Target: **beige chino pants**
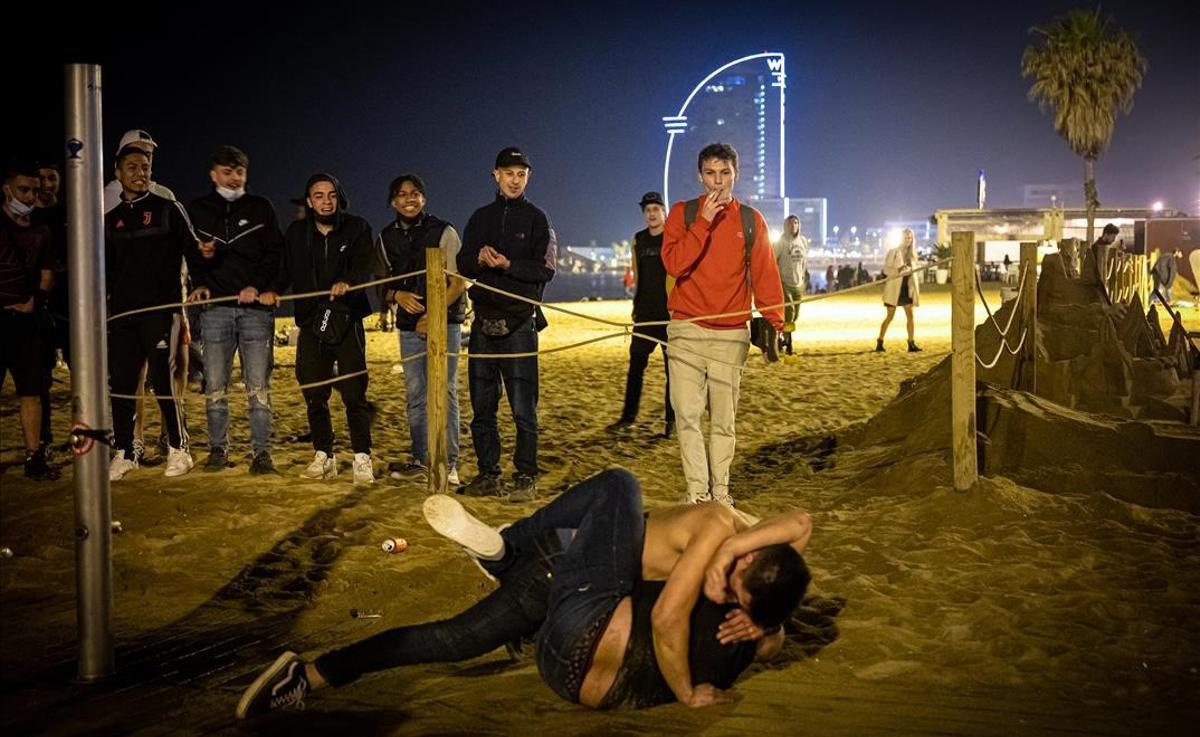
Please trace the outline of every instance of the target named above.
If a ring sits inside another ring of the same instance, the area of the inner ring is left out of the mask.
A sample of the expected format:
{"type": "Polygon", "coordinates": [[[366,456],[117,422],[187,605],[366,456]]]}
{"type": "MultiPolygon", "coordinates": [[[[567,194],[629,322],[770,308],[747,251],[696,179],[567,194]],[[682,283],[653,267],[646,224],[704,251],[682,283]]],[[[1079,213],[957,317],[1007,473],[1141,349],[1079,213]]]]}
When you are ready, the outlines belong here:
{"type": "Polygon", "coordinates": [[[741,375],[740,367],[746,362],[750,337],[748,329],[714,330],[693,323],[671,322],[667,327],[669,368],[671,380],[671,400],[675,413],[688,501],[693,503],[712,500],[729,503],[729,470],[734,454],[736,441],[735,420],[741,375]],[[710,437],[706,452],[701,422],[706,407],[710,415],[710,437]]]}

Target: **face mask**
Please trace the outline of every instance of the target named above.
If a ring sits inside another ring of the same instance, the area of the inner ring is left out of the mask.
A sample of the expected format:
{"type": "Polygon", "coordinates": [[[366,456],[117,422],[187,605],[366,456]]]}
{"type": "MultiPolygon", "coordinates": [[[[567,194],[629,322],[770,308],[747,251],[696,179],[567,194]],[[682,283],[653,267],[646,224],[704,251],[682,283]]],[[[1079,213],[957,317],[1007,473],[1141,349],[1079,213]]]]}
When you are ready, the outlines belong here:
{"type": "Polygon", "coordinates": [[[245,193],[244,187],[236,190],[216,185],[216,191],[221,197],[227,201],[232,202],[242,197],[245,193]]]}
{"type": "Polygon", "coordinates": [[[26,205],[17,199],[14,198],[8,201],[9,206],[13,214],[18,217],[23,217],[29,214],[34,208],[26,205]]]}

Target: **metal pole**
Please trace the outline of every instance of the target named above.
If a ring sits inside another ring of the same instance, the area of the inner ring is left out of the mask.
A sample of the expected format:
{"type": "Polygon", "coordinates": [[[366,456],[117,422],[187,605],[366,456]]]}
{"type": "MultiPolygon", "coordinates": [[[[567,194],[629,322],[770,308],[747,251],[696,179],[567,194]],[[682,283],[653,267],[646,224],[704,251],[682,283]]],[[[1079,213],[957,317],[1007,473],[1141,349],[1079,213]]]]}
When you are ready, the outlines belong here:
{"type": "Polygon", "coordinates": [[[431,494],[448,493],[447,427],[447,380],[454,381],[457,377],[448,377],[447,354],[447,322],[446,285],[444,264],[445,252],[437,247],[427,247],[426,252],[426,292],[427,430],[429,474],[429,490],[431,494]]]}
{"type": "Polygon", "coordinates": [[[952,318],[951,439],[955,490],[964,491],[971,489],[978,479],[976,434],[975,321],[974,313],[975,245],[974,232],[954,232],[951,239],[952,253],[952,318]]]}
{"type": "MultiPolygon", "coordinates": [[[[102,430],[106,422],[107,374],[106,330],[97,327],[97,315],[104,316],[105,294],[102,182],[101,68],[97,65],[71,64],[65,70],[66,112],[66,183],[69,247],[72,416],[76,428],[102,430]]],[[[111,515],[108,447],[75,433],[77,452],[74,465],[76,532],[76,555],[77,617],[79,640],[78,678],[83,681],[95,681],[114,673],[112,618],[111,515]]]]}

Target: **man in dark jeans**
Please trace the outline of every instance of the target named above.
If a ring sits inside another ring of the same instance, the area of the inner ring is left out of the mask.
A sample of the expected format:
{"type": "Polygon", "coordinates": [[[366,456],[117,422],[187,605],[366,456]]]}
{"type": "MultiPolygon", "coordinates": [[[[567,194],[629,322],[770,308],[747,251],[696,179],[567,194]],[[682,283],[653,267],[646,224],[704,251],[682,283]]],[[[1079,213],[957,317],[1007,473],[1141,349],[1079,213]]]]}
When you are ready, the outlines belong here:
{"type": "Polygon", "coordinates": [[[330,479],[338,473],[333,447],[334,438],[328,403],[333,385],[338,388],[345,406],[353,453],[353,483],[369,484],[374,482],[371,454],[370,410],[366,398],[367,379],[366,370],[365,335],[361,319],[373,312],[363,289],[351,291],[351,285],[368,282],[372,273],[372,236],[366,220],[344,211],[349,204],[340,183],[331,174],[319,173],[311,176],[306,186],[308,217],[293,222],[285,232],[282,265],[270,288],[257,296],[260,303],[269,306],[276,304],[279,294],[290,287],[299,293],[329,290],[330,296],[310,297],[296,300],[295,319],[301,330],[297,349],[296,374],[300,385],[321,384],[303,389],[315,458],[300,476],[315,479],[330,479]],[[335,363],[339,379],[335,382],[335,363]]]}
{"type": "MultiPolygon", "coordinates": [[[[457,264],[459,273],[480,283],[531,300],[540,300],[546,283],[555,275],[556,237],[546,214],[523,196],[532,170],[527,155],[512,146],[498,153],[493,174],[499,190],[493,203],[477,209],[467,224],[457,264]]],[[[516,427],[515,470],[509,500],[526,501],[534,498],[537,473],[538,427],[537,410],[539,381],[536,355],[515,358],[470,358],[468,368],[469,389],[473,415],[471,430],[479,474],[462,492],[471,496],[500,496],[500,441],[496,416],[502,391],[507,394],[516,427]]],[[[533,304],[477,286],[469,288],[476,315],[470,330],[469,354],[520,354],[537,352],[539,323],[545,324],[540,311],[533,304]]]]}
{"type": "Polygon", "coordinates": [[[636,420],[642,392],[644,373],[651,356],[659,346],[663,351],[666,388],[664,400],[665,416],[664,430],[657,438],[669,439],[674,434],[675,416],[670,400],[670,380],[667,356],[667,342],[666,322],[671,318],[665,302],[675,279],[668,275],[662,262],[661,253],[666,214],[663,198],[658,192],[646,192],[639,203],[647,228],[636,233],[633,240],[633,270],[636,277],[636,292],[633,296],[633,322],[664,322],[660,325],[635,327],[629,350],[630,362],[627,377],[623,410],[619,419],[606,429],[613,432],[623,432],[632,426],[636,420]],[[638,334],[656,338],[659,342],[636,338],[638,334]]]}
{"type": "MultiPolygon", "coordinates": [[[[599,708],[609,705],[581,696],[580,687],[588,675],[588,653],[602,654],[594,645],[614,617],[613,612],[629,596],[641,578],[666,580],[655,608],[654,641],[641,641],[653,651],[637,653],[658,661],[659,672],[673,689],[670,663],[682,664],[684,681],[694,663],[688,663],[688,648],[720,658],[713,643],[744,643],[768,658],[783,642],[778,626],[795,609],[810,578],[800,553],[811,534],[811,520],[801,511],[754,524],[733,510],[714,504],[666,509],[643,515],[639,482],[625,469],[609,469],[571,488],[532,515],[497,531],[469,515],[453,497],[435,494],[425,501],[425,516],[435,530],[462,545],[488,575],[499,579],[501,586],[476,605],[448,620],[392,629],[306,663],[293,653],[283,653],[245,692],[237,708],[238,718],[300,705],[309,690],[349,684],[364,674],[404,665],[434,662],[457,662],[482,655],[514,639],[537,634],[539,671],[549,687],[568,700],[599,708]],[[687,615],[706,600],[727,607],[704,631],[691,630],[687,615]],[[657,650],[675,635],[682,637],[683,653],[657,650]],[[681,625],[668,616],[671,606],[685,614],[681,625]],[[672,628],[670,632],[659,629],[659,621],[672,628]]],[[[701,706],[733,699],[731,694],[698,684],[684,703],[701,706]]],[[[634,627],[627,618],[613,626],[634,627]]]]}

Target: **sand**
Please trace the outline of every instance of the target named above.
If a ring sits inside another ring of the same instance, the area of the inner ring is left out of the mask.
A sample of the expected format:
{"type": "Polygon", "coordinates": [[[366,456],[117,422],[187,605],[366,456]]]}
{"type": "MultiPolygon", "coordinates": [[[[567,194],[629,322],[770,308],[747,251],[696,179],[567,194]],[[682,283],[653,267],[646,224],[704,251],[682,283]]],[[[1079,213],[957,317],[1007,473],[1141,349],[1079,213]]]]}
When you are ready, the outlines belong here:
{"type": "MultiPolygon", "coordinates": [[[[113,487],[113,510],[124,531],[114,537],[114,622],[119,672],[99,686],[70,685],[74,669],[74,559],[71,473],[55,483],[31,484],[20,474],[16,404],[8,384],[0,398],[0,542],[16,554],[0,561],[0,728],[7,734],[285,734],[526,734],[693,733],[852,734],[1183,734],[1200,714],[1200,534],[1193,514],[1135,505],[1085,487],[1053,494],[993,476],[967,494],[952,491],[948,452],[862,442],[864,424],[895,399],[900,382],[931,370],[949,351],[949,302],[945,290],[928,289],[917,312],[921,354],[904,353],[902,321],[893,322],[886,354],[870,353],[882,310],[874,294],[840,297],[803,306],[794,355],[768,367],[754,350],[743,383],[732,491],[740,506],[761,516],[803,506],[813,514],[813,593],[782,663],[752,668],[739,684],[742,702],[697,712],[674,704],[644,712],[594,713],[561,701],[542,684],[532,664],[510,662],[502,651],[469,663],[403,668],[309,698],[307,711],[236,726],[232,716],[238,693],[285,646],[312,655],[392,626],[452,615],[493,587],[453,545],[435,536],[420,518],[421,485],[383,480],[367,489],[352,489],[347,469],[335,482],[309,482],[296,478],[312,449],[288,440],[307,429],[292,373],[294,348],[276,349],[276,462],[285,477],[265,480],[247,475],[248,432],[241,403],[234,401],[231,454],[239,466],[220,474],[164,479],[160,467],[143,469],[113,487]],[[388,556],[378,545],[392,535],[408,539],[408,551],[388,556]],[[379,613],[380,618],[352,619],[350,608],[379,613]]],[[[647,506],[675,503],[683,490],[676,442],[651,439],[661,428],[661,359],[651,361],[639,424],[629,437],[613,438],[602,429],[619,414],[627,357],[626,338],[542,357],[540,487],[547,495],[612,464],[625,465],[642,479],[647,506]]],[[[370,395],[381,409],[375,427],[376,465],[402,458],[407,445],[402,377],[389,370],[398,355],[395,334],[369,333],[370,395]]],[[[543,349],[599,336],[611,328],[552,313],[543,349]]],[[[478,516],[498,524],[525,513],[534,506],[469,500],[478,516]]],[[[592,315],[624,320],[627,301],[566,305],[592,315]]],[[[463,480],[474,475],[463,367],[463,480]]],[[[204,445],[202,401],[189,403],[194,444],[204,445]]],[[[501,407],[506,472],[511,472],[512,425],[501,407]]],[[[334,425],[344,449],[346,427],[335,399],[334,425]]]]}

